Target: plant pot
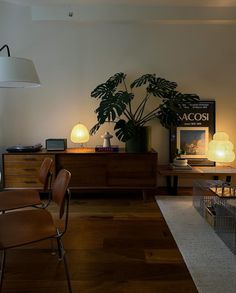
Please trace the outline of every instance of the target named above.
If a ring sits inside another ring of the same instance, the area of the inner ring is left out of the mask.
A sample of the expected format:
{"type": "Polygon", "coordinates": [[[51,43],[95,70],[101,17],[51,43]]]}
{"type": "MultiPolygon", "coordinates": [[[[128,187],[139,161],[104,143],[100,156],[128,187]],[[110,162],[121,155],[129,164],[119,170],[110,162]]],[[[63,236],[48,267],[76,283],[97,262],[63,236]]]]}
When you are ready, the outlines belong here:
{"type": "Polygon", "coordinates": [[[145,126],[143,127],[139,127],[137,130],[136,134],[130,140],[126,141],[125,147],[126,151],[126,152],[133,153],[144,153],[150,151],[151,129],[150,127],[145,126]]]}

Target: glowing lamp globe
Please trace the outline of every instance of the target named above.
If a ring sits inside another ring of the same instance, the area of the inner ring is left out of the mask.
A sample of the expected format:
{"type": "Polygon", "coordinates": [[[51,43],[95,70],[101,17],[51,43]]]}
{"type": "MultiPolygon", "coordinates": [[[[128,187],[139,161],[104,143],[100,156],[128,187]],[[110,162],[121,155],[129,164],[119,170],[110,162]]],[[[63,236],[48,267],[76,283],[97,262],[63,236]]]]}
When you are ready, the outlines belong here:
{"type": "Polygon", "coordinates": [[[213,140],[209,142],[208,147],[207,156],[208,160],[220,163],[226,163],[233,162],[235,158],[235,154],[233,150],[233,145],[231,141],[229,141],[229,136],[224,132],[216,132],[213,136],[213,140]]]}
{"type": "Polygon", "coordinates": [[[72,142],[82,144],[88,142],[89,138],[89,132],[86,126],[80,123],[76,125],[75,125],[72,130],[71,133],[71,140],[72,142]]]}

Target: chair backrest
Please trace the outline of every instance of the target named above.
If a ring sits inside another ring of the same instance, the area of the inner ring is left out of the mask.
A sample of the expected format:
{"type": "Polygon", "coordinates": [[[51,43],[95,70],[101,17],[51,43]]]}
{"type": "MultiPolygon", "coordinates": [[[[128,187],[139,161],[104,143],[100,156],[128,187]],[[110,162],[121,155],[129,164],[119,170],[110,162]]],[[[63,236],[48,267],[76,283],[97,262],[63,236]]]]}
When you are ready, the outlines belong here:
{"type": "MultiPolygon", "coordinates": [[[[58,205],[59,209],[59,217],[60,219],[63,217],[65,209],[65,206],[66,196],[68,196],[67,200],[68,198],[69,200],[70,192],[68,186],[71,178],[71,174],[68,170],[64,169],[61,169],[56,177],[55,181],[53,182],[52,193],[52,201],[53,201],[58,205]]],[[[67,206],[67,211],[68,209],[68,204],[67,206]]]]}
{"type": "Polygon", "coordinates": [[[49,157],[46,157],[43,161],[40,168],[39,173],[39,179],[40,181],[43,185],[43,190],[46,191],[50,188],[50,180],[52,175],[51,171],[53,163],[53,159],[49,157]]]}

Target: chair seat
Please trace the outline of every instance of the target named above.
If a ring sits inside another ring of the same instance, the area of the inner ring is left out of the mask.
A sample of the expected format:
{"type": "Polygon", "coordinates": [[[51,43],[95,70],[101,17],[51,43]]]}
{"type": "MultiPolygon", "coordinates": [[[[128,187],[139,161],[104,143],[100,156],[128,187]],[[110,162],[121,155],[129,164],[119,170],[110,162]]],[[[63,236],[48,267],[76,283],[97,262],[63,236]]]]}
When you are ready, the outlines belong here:
{"type": "Polygon", "coordinates": [[[40,199],[39,191],[35,190],[13,190],[9,191],[4,191],[0,192],[0,211],[5,211],[19,208],[23,208],[29,206],[38,205],[42,204],[41,200],[40,199]]]}
{"type": "Polygon", "coordinates": [[[52,216],[47,210],[43,209],[35,209],[31,210],[25,210],[10,212],[0,215],[0,249],[5,249],[19,246],[31,243],[52,237],[56,236],[57,233],[52,216]]]}

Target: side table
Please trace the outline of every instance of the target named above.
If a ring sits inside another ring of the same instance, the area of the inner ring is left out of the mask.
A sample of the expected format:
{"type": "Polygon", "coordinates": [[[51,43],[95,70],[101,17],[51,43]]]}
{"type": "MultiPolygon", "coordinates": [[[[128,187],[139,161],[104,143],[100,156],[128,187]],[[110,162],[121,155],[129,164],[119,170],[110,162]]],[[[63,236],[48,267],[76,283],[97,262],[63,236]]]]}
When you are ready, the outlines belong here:
{"type": "Polygon", "coordinates": [[[224,176],[225,180],[229,183],[231,181],[231,177],[235,174],[236,176],[236,168],[234,168],[230,166],[223,167],[219,166],[209,167],[192,166],[192,169],[172,169],[170,165],[158,165],[157,168],[157,172],[158,176],[164,176],[166,179],[168,193],[172,195],[176,195],[178,192],[178,184],[179,178],[190,179],[211,179],[218,180],[220,176],[224,176]]]}

